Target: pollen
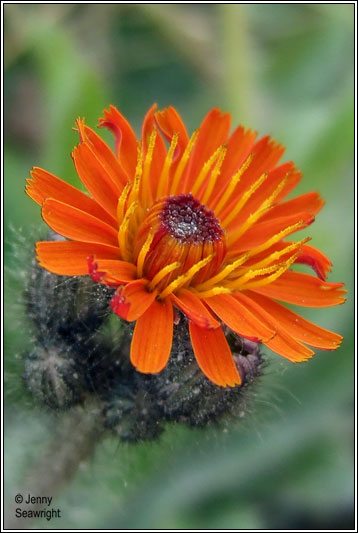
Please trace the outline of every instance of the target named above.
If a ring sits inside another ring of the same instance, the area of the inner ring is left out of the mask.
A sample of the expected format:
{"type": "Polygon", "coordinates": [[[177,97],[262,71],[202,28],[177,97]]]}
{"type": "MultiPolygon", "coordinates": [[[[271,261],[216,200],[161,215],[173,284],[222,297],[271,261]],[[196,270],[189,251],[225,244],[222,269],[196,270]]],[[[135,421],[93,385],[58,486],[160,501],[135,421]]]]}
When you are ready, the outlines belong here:
{"type": "Polygon", "coordinates": [[[183,243],[188,244],[210,243],[222,239],[223,233],[219,222],[212,211],[209,210],[190,194],[183,194],[178,196],[172,196],[168,197],[160,216],[163,228],[174,238],[183,243]]]}

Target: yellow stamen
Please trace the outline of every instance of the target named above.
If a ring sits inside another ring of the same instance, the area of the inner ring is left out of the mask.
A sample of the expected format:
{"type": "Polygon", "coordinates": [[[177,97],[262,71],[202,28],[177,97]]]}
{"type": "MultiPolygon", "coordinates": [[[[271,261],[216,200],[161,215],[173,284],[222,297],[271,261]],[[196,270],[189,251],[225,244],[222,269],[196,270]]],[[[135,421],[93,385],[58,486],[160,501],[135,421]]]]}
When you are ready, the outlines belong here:
{"type": "Polygon", "coordinates": [[[219,146],[217,149],[211,156],[204,164],[199,174],[194,183],[191,191],[194,196],[197,193],[201,186],[211,167],[224,148],[223,146],[219,146]]]}
{"type": "Polygon", "coordinates": [[[209,289],[212,285],[216,285],[219,281],[220,282],[241,265],[247,260],[249,254],[245,254],[231,264],[227,265],[223,270],[214,276],[203,283],[196,286],[196,290],[204,290],[209,289]]]}
{"type": "Polygon", "coordinates": [[[208,201],[215,185],[218,177],[220,175],[221,167],[225,157],[227,150],[226,146],[222,146],[218,159],[212,172],[211,173],[208,184],[207,183],[203,197],[201,201],[204,204],[208,201]]]}
{"type": "Polygon", "coordinates": [[[193,133],[187,145],[178,165],[174,175],[173,181],[170,188],[170,193],[171,195],[175,194],[181,177],[189,158],[189,156],[198,136],[199,130],[200,129],[196,129],[193,133]]]}
{"type": "Polygon", "coordinates": [[[157,135],[157,131],[155,128],[150,135],[148,147],[143,168],[143,173],[141,183],[141,198],[143,205],[147,206],[153,201],[150,180],[149,181],[151,162],[152,164],[153,154],[157,135]]]}
{"type": "Polygon", "coordinates": [[[138,206],[138,202],[133,202],[128,209],[122,222],[120,226],[118,235],[118,239],[120,250],[122,256],[125,261],[131,261],[131,252],[128,246],[129,228],[130,223],[133,216],[138,206]]]}
{"type": "Polygon", "coordinates": [[[276,260],[277,260],[282,256],[288,253],[296,250],[302,246],[304,244],[310,240],[309,236],[308,238],[303,239],[300,241],[292,243],[286,247],[279,251],[276,251],[267,256],[266,258],[251,266],[250,268],[254,268],[261,267],[265,266],[276,260]]]}
{"type": "Polygon", "coordinates": [[[167,275],[174,270],[180,267],[181,263],[179,262],[175,262],[168,265],[158,272],[151,281],[148,286],[149,290],[152,291],[160,282],[167,275]]]}
{"type": "Polygon", "coordinates": [[[256,277],[275,272],[283,267],[287,263],[282,263],[274,265],[268,267],[255,269],[251,269],[244,274],[240,277],[234,280],[229,282],[229,288],[237,290],[241,289],[244,284],[248,281],[256,277]]]}
{"type": "Polygon", "coordinates": [[[240,289],[242,290],[246,290],[255,288],[266,285],[273,282],[281,276],[295,261],[299,255],[299,252],[290,258],[283,266],[271,275],[260,280],[255,281],[244,284],[240,289]]]}
{"type": "Polygon", "coordinates": [[[215,254],[211,254],[194,265],[185,273],[177,278],[166,287],[159,296],[160,299],[164,299],[175,290],[183,286],[187,282],[202,268],[210,262],[213,258],[215,254]]]}
{"type": "Polygon", "coordinates": [[[129,191],[131,187],[131,183],[127,183],[122,192],[121,195],[118,200],[117,209],[117,217],[119,225],[120,225],[123,219],[125,211],[125,206],[129,191]]]}
{"type": "Polygon", "coordinates": [[[136,175],[134,181],[132,185],[131,191],[128,200],[128,204],[131,205],[132,203],[138,199],[139,188],[140,184],[141,176],[137,174],[136,175]]]}
{"type": "Polygon", "coordinates": [[[213,287],[212,289],[204,291],[199,291],[194,293],[200,298],[209,298],[209,297],[221,294],[229,294],[233,291],[230,288],[226,287],[219,286],[217,287],[213,287]]]}
{"type": "Polygon", "coordinates": [[[304,225],[303,221],[301,220],[296,223],[286,228],[275,235],[262,244],[252,249],[247,252],[248,258],[258,254],[274,245],[275,244],[280,241],[288,235],[296,231],[304,225]]]}
{"type": "Polygon", "coordinates": [[[239,202],[235,206],[233,210],[227,216],[222,223],[222,227],[226,227],[234,219],[246,204],[249,199],[260,186],[266,179],[269,173],[263,173],[260,177],[241,197],[239,202]]]}
{"type": "Polygon", "coordinates": [[[221,197],[218,204],[215,208],[215,212],[217,217],[226,204],[228,199],[230,198],[236,186],[239,182],[243,174],[247,169],[251,163],[253,159],[254,155],[251,153],[244,163],[236,173],[232,177],[229,184],[224,193],[221,197]]]}
{"type": "Polygon", "coordinates": [[[138,255],[137,262],[137,274],[138,278],[141,278],[143,274],[143,268],[145,259],[147,254],[149,250],[154,237],[154,233],[152,230],[148,235],[145,242],[140,251],[138,255]]]}
{"type": "Polygon", "coordinates": [[[167,190],[167,182],[169,171],[172,161],[174,154],[174,152],[178,142],[178,133],[175,133],[172,138],[170,146],[166,157],[160,177],[157,192],[157,198],[159,198],[165,194],[167,190]]]}
{"type": "Polygon", "coordinates": [[[287,175],[281,182],[271,195],[265,200],[255,212],[251,214],[243,224],[236,230],[228,235],[228,246],[229,246],[239,239],[259,218],[271,208],[273,203],[275,199],[281,191],[287,182],[287,175]]]}

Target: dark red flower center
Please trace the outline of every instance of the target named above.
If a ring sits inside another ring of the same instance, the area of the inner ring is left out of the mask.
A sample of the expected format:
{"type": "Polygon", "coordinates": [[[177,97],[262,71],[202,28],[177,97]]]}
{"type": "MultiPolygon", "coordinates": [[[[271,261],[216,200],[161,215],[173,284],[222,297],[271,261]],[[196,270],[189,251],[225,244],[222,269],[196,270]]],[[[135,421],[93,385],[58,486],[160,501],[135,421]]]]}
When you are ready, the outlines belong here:
{"type": "Polygon", "coordinates": [[[207,242],[213,242],[222,238],[223,232],[218,221],[211,210],[209,210],[190,194],[184,194],[177,196],[169,196],[166,201],[160,215],[162,225],[167,232],[174,238],[183,243],[190,243],[195,244],[207,242]]]}

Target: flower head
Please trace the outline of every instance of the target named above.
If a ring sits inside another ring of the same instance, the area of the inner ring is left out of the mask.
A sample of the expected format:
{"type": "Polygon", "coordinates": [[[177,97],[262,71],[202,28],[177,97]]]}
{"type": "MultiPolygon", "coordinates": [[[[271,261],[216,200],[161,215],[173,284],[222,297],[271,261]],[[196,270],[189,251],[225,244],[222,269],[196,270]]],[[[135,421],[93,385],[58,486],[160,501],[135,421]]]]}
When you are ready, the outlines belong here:
{"type": "Polygon", "coordinates": [[[37,255],[41,266],[54,273],[70,276],[89,275],[95,281],[115,289],[110,306],[123,320],[136,321],[130,355],[133,365],[142,373],[159,373],[166,365],[171,352],[173,327],[178,309],[188,318],[191,342],[198,364],[207,377],[218,386],[233,386],[241,384],[241,377],[233,358],[222,325],[250,341],[260,342],[292,362],[305,361],[315,353],[305,345],[331,350],[338,347],[343,337],[311,323],[277,301],[311,307],[333,306],[344,302],[342,284],[325,282],[332,263],[322,252],[308,244],[308,238],[292,241],[289,236],[311,224],[324,203],[316,191],[285,200],[302,176],[291,161],[278,165],[285,149],[267,136],[257,140],[256,133],[240,126],[230,135],[230,115],[215,108],[210,111],[190,138],[177,111],[172,106],[159,112],[154,105],[144,118],[141,142],[127,121],[112,105],[99,122],[99,126],[109,128],[115,136],[115,152],[81,119],[76,120],[80,141],[72,154],[76,170],[89,196],[41,168],[33,168],[26,190],[27,194],[42,207],[42,218],[53,230],[69,240],[37,242],[37,255]],[[294,272],[291,267],[299,262],[311,266],[316,275],[294,272]]]}

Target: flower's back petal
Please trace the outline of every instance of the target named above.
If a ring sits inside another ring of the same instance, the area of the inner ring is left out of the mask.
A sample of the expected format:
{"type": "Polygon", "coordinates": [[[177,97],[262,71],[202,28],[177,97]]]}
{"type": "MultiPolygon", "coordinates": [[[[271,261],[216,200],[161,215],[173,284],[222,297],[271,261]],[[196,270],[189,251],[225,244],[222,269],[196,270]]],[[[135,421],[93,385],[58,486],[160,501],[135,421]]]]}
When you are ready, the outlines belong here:
{"type": "Polygon", "coordinates": [[[305,319],[284,306],[267,297],[250,291],[245,292],[250,298],[271,315],[272,319],[281,326],[291,336],[300,341],[321,349],[332,350],[338,348],[342,340],[341,336],[335,333],[320,327],[305,319]]]}
{"type": "Polygon", "coordinates": [[[254,342],[259,342],[270,339],[274,335],[274,331],[263,323],[243,305],[231,295],[227,294],[222,294],[207,298],[204,300],[217,316],[231,329],[236,333],[254,342]]]}
{"type": "Polygon", "coordinates": [[[171,298],[174,305],[180,309],[186,316],[200,327],[205,328],[214,329],[220,326],[220,323],[215,319],[211,313],[198,297],[190,291],[183,288],[177,295],[171,294],[171,298]]]}
{"type": "Polygon", "coordinates": [[[115,227],[118,225],[117,220],[110,215],[94,200],[81,191],[52,174],[35,166],[31,172],[32,179],[27,180],[28,184],[26,188],[26,192],[34,201],[40,205],[48,198],[52,198],[82,210],[102,220],[115,227]]]}
{"type": "MultiPolygon", "coordinates": [[[[289,227],[301,222],[302,224],[299,229],[302,229],[310,225],[314,220],[314,216],[309,212],[299,212],[285,217],[281,217],[263,222],[259,222],[255,224],[244,233],[230,248],[228,252],[231,256],[235,256],[247,250],[250,250],[264,243],[277,234],[289,227]]],[[[292,231],[295,232],[299,230],[297,229],[292,231]]],[[[228,230],[228,234],[230,238],[230,233],[228,230]]]]}
{"type": "Polygon", "coordinates": [[[76,170],[82,182],[93,197],[112,217],[116,219],[116,212],[118,200],[121,193],[121,189],[112,179],[105,168],[94,154],[90,147],[87,143],[81,143],[73,150],[72,155],[76,170]]]}
{"type": "Polygon", "coordinates": [[[155,300],[149,308],[137,321],[134,331],[131,345],[130,358],[133,365],[141,372],[154,374],[159,372],[166,366],[171,352],[173,331],[173,307],[168,298],[165,301],[161,302],[155,300]]]}
{"type": "Polygon", "coordinates": [[[118,246],[117,232],[115,229],[99,219],[81,210],[59,201],[49,198],[44,202],[42,210],[42,215],[45,222],[56,232],[70,239],[79,241],[103,244],[107,244],[111,246],[118,246]]]}
{"type": "Polygon", "coordinates": [[[104,118],[99,119],[99,126],[109,128],[114,135],[115,139],[116,154],[129,179],[134,179],[137,160],[137,147],[138,145],[135,133],[129,123],[124,117],[114,106],[110,106],[109,110],[104,110],[104,118]]]}
{"type": "Polygon", "coordinates": [[[281,275],[278,279],[267,285],[255,289],[254,291],[272,298],[286,302],[306,307],[328,307],[344,303],[345,299],[343,295],[346,291],[342,289],[344,283],[328,283],[310,275],[291,271],[287,271],[281,275]]]}
{"type": "Polygon", "coordinates": [[[136,320],[147,311],[147,310],[152,304],[156,296],[156,291],[149,292],[144,288],[148,281],[143,279],[138,279],[118,288],[111,301],[111,308],[120,317],[128,321],[132,321],[136,320]]]}
{"type": "Polygon", "coordinates": [[[293,362],[302,362],[310,358],[314,355],[314,352],[293,338],[282,326],[280,322],[275,319],[265,310],[245,294],[241,293],[237,293],[234,297],[239,301],[260,319],[264,323],[275,331],[275,335],[267,341],[263,341],[265,345],[275,352],[293,362]]]}
{"type": "Polygon", "coordinates": [[[231,118],[228,113],[222,113],[219,109],[214,108],[206,115],[200,127],[197,139],[195,144],[188,164],[188,168],[185,183],[182,188],[182,192],[187,193],[191,192],[192,187],[203,166],[217,148],[226,142],[229,134],[231,118]]]}
{"type": "Polygon", "coordinates": [[[200,327],[193,322],[189,322],[189,326],[191,341],[196,359],[200,368],[211,381],[217,385],[222,386],[233,386],[241,384],[241,378],[234,361],[231,351],[221,327],[216,329],[205,329],[200,327]]]}
{"type": "Polygon", "coordinates": [[[88,275],[88,258],[93,255],[99,258],[108,259],[120,259],[120,253],[119,248],[105,245],[71,241],[41,241],[36,244],[36,251],[38,260],[40,265],[50,271],[56,274],[71,276],[78,275],[88,275]]]}
{"type": "Polygon", "coordinates": [[[109,176],[110,176],[113,182],[117,184],[119,190],[121,191],[128,181],[129,179],[133,179],[133,175],[128,177],[120,162],[109,147],[95,131],[83,124],[81,127],[84,134],[84,139],[88,144],[92,150],[93,153],[100,162],[109,176]]]}
{"type": "Polygon", "coordinates": [[[180,116],[174,107],[170,106],[163,110],[155,112],[154,116],[157,124],[160,129],[168,141],[170,143],[175,133],[179,134],[178,135],[178,143],[174,155],[173,162],[182,156],[189,139],[187,131],[183,122],[182,121],[180,116]]]}

